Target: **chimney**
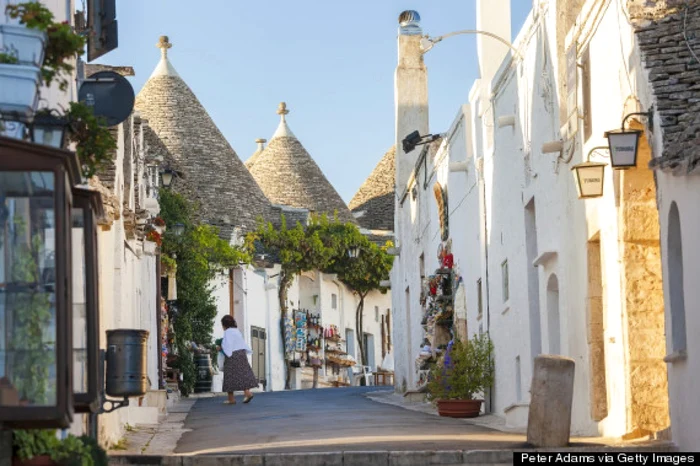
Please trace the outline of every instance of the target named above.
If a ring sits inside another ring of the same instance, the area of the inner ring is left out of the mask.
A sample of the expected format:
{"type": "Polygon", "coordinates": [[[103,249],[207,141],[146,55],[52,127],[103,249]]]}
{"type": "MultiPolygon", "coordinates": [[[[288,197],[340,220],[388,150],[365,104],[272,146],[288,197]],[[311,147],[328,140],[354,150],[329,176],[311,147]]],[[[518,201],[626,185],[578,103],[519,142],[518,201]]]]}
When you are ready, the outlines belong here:
{"type": "Polygon", "coordinates": [[[267,141],[266,139],[260,138],[258,139],[257,139],[254,141],[258,144],[257,151],[257,152],[261,152],[265,149],[264,145],[267,141]]]}
{"type": "MultiPolygon", "coordinates": [[[[476,10],[477,20],[477,30],[488,32],[496,35],[511,43],[511,13],[510,0],[477,0],[476,10]]],[[[484,34],[477,34],[477,47],[479,64],[480,78],[484,83],[489,83],[496,73],[510,49],[504,44],[484,34]]]]}
{"type": "Polygon", "coordinates": [[[402,140],[416,129],[421,136],[429,134],[427,69],[424,62],[420,44],[422,33],[420,25],[420,15],[415,11],[409,10],[401,13],[399,17],[398,56],[398,65],[395,72],[395,119],[396,161],[396,185],[397,193],[403,192],[420,153],[421,146],[416,147],[410,154],[405,154],[402,147],[402,140]]]}

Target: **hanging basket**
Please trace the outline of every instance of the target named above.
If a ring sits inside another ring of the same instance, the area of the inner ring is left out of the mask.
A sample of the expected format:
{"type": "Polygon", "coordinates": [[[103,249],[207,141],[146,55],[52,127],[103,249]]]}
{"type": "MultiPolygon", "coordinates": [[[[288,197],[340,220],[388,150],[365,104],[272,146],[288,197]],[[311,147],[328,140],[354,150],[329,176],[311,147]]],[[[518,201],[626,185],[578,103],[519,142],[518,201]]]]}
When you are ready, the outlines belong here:
{"type": "Polygon", "coordinates": [[[0,114],[11,117],[16,116],[18,120],[25,121],[30,120],[37,108],[39,95],[38,91],[38,87],[40,80],[40,71],[39,67],[14,64],[0,64],[0,114]]]}
{"type": "Polygon", "coordinates": [[[45,48],[47,41],[47,35],[45,32],[29,28],[19,25],[9,25],[5,24],[0,26],[0,34],[2,37],[2,47],[5,53],[16,56],[20,64],[41,67],[43,63],[45,54],[45,48]]]}

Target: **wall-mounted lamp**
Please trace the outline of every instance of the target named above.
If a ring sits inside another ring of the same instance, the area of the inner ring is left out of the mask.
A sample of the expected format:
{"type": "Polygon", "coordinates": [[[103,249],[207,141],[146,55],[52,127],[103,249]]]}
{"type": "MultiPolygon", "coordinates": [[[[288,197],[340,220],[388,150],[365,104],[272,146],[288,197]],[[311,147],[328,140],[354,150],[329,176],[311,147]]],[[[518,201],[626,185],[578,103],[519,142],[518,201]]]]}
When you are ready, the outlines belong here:
{"type": "Polygon", "coordinates": [[[541,149],[542,153],[561,153],[563,150],[563,141],[559,140],[560,141],[550,141],[543,144],[541,149]]]}
{"type": "Polygon", "coordinates": [[[625,169],[637,166],[636,165],[639,139],[643,131],[631,129],[625,129],[625,123],[630,117],[637,116],[641,116],[647,118],[649,123],[653,118],[653,107],[651,107],[648,112],[641,112],[631,113],[625,116],[622,122],[621,129],[606,132],[604,136],[608,139],[611,162],[613,169],[625,169]]]}
{"type": "Polygon", "coordinates": [[[594,162],[590,162],[591,155],[597,150],[607,150],[609,148],[602,146],[592,148],[588,153],[586,161],[571,168],[573,172],[579,199],[603,197],[604,173],[605,163],[594,162]]]}
{"type": "Polygon", "coordinates": [[[506,115],[498,117],[497,122],[498,127],[501,128],[508,126],[515,127],[516,120],[515,115],[506,115]]]}
{"type": "Polygon", "coordinates": [[[418,131],[414,131],[405,137],[402,142],[403,149],[405,153],[409,153],[414,150],[416,146],[426,144],[434,141],[441,137],[441,135],[435,135],[429,134],[422,137],[418,131]]]}

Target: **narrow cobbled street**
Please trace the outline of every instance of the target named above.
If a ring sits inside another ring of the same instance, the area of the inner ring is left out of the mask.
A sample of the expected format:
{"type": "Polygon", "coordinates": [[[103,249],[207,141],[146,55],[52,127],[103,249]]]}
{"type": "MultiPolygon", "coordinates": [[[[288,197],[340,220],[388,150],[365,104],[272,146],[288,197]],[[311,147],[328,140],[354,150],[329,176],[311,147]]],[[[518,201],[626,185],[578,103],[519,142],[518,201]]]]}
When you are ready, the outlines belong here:
{"type": "Polygon", "coordinates": [[[365,392],[377,392],[377,387],[355,387],[349,388],[292,391],[257,394],[249,404],[243,404],[240,396],[236,405],[224,405],[221,397],[199,399],[185,420],[185,429],[192,430],[181,436],[175,454],[202,454],[296,452],[399,450],[452,450],[516,448],[524,445],[524,436],[504,433],[470,424],[463,420],[438,417],[372,401],[364,396],[365,392]]]}

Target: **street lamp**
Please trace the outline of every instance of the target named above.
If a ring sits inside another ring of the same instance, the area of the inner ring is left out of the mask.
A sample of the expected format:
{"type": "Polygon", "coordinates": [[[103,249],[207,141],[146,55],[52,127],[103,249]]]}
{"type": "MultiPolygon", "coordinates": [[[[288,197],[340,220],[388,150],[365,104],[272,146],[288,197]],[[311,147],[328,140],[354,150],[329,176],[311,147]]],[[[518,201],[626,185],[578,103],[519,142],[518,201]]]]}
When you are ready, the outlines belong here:
{"type": "Polygon", "coordinates": [[[350,246],[347,252],[348,252],[348,257],[352,259],[355,259],[359,257],[360,252],[360,248],[357,246],[350,246]]]}
{"type": "Polygon", "coordinates": [[[589,152],[586,161],[572,167],[578,193],[579,199],[603,197],[604,175],[604,169],[606,165],[605,163],[590,162],[591,155],[597,150],[608,150],[607,147],[602,146],[593,148],[589,152]]]}
{"type": "Polygon", "coordinates": [[[73,418],[73,359],[72,322],[71,211],[73,204],[72,189],[81,178],[78,160],[74,153],[12,139],[0,137],[0,255],[0,280],[1,286],[0,298],[3,320],[0,326],[0,343],[3,349],[0,367],[0,426],[13,428],[68,428],[73,418]]]}
{"type": "Polygon", "coordinates": [[[426,144],[434,141],[441,137],[441,134],[435,135],[430,134],[423,136],[420,135],[419,131],[413,131],[402,140],[402,144],[404,153],[409,153],[414,150],[416,146],[426,144]]]}
{"type": "Polygon", "coordinates": [[[173,230],[174,234],[179,237],[180,235],[181,237],[184,232],[185,228],[185,225],[182,223],[176,223],[175,225],[174,223],[173,230]]]}
{"type": "Polygon", "coordinates": [[[170,188],[172,184],[173,179],[175,175],[175,171],[169,168],[166,168],[160,172],[162,185],[166,188],[170,188]]]}
{"type": "Polygon", "coordinates": [[[68,120],[64,117],[56,115],[53,113],[44,111],[36,115],[30,126],[30,135],[33,143],[45,145],[62,150],[65,146],[66,134],[68,130],[68,120]]]}
{"type": "Polygon", "coordinates": [[[651,107],[648,112],[641,112],[631,113],[625,116],[622,122],[620,130],[614,130],[606,132],[605,136],[608,140],[611,160],[611,164],[614,169],[625,169],[635,167],[638,152],[639,138],[643,132],[641,130],[625,129],[625,124],[628,119],[633,116],[642,116],[647,118],[649,123],[653,118],[653,107],[651,107]]]}

